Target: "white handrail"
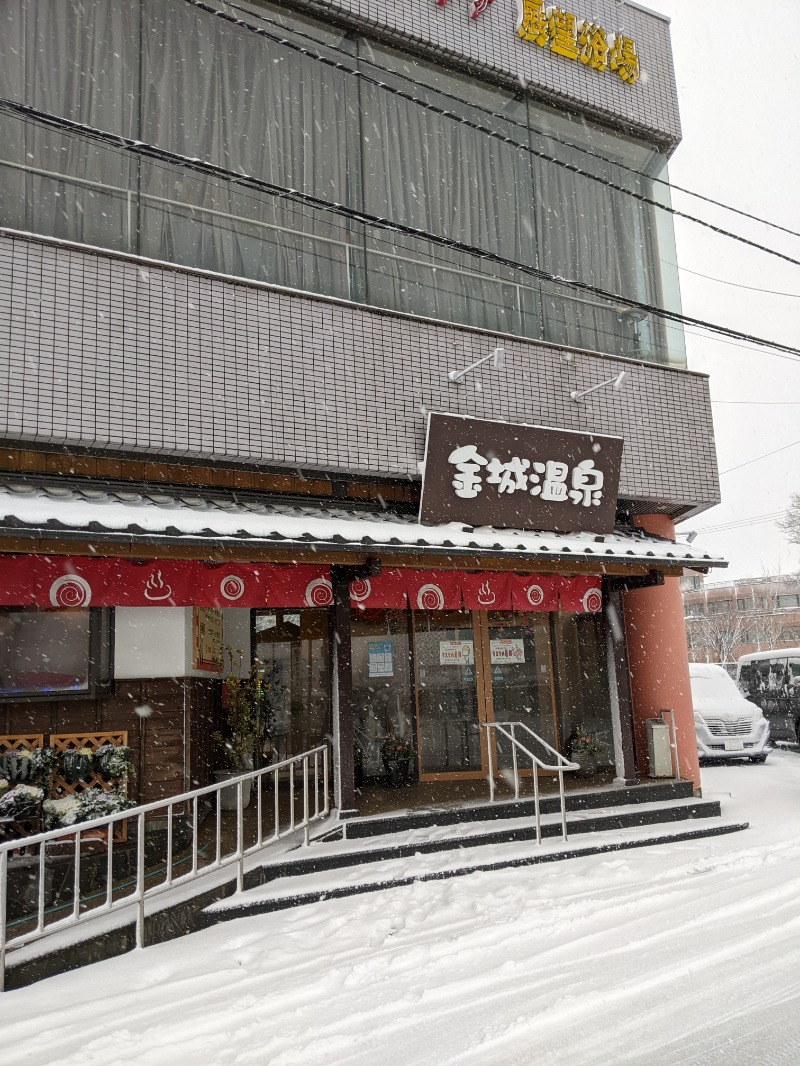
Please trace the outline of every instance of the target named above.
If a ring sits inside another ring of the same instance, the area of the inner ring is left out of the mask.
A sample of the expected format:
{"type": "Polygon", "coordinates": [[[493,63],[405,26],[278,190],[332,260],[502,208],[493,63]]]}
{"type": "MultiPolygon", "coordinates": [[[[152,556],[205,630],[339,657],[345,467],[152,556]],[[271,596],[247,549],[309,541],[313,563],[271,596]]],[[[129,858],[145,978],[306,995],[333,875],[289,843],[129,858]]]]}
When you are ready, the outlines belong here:
{"type": "Polygon", "coordinates": [[[564,779],[564,771],[580,770],[580,765],[567,759],[522,721],[482,723],[487,732],[488,768],[488,779],[490,795],[490,802],[494,802],[495,794],[491,729],[501,734],[511,742],[514,780],[514,799],[519,800],[519,775],[517,755],[518,749],[531,759],[534,791],[534,807],[537,843],[542,844],[541,823],[541,813],[538,776],[539,770],[558,772],[562,831],[562,838],[566,843],[568,839],[567,830],[564,779]],[[557,758],[556,764],[545,763],[515,736],[517,727],[523,729],[540,745],[557,758]]]}
{"type": "Polygon", "coordinates": [[[0,991],[4,990],[7,953],[32,942],[130,906],[135,908],[136,946],[144,946],[145,901],[213,871],[237,864],[237,890],[242,891],[245,858],[283,838],[302,830],[302,842],[309,845],[309,823],[325,819],[329,814],[329,747],[324,743],[308,751],[257,771],[248,772],[222,782],[131,808],[115,814],[0,843],[0,991]],[[38,879],[36,906],[14,924],[22,924],[22,931],[9,937],[8,918],[8,878],[16,853],[37,857],[38,879]],[[60,843],[73,844],[72,902],[66,915],[46,922],[47,850],[60,843]],[[80,886],[81,844],[88,839],[106,845],[105,887],[94,896],[82,896],[80,886]],[[114,827],[123,822],[135,825],[136,841],[131,853],[135,868],[126,882],[113,879],[113,857],[121,850],[114,840],[114,827]],[[166,840],[163,874],[159,864],[146,865],[146,824],[156,811],[166,818],[166,840]],[[234,848],[226,852],[224,847],[221,796],[222,789],[236,789],[234,848]],[[213,820],[213,838],[207,842],[211,860],[206,862],[200,842],[200,799],[216,799],[216,815],[213,820]],[[173,819],[177,816],[191,822],[190,841],[184,855],[175,858],[173,819]],[[274,796],[272,832],[265,837],[262,791],[271,775],[274,796]],[[281,825],[279,794],[281,774],[288,769],[288,826],[281,825]],[[245,788],[257,787],[253,824],[245,825],[245,788]],[[296,818],[294,789],[296,765],[301,768],[301,816],[296,818]],[[174,866],[190,862],[188,872],[175,876],[174,866]],[[103,898],[97,906],[89,906],[94,898],[103,898]],[[182,806],[186,813],[176,812],[182,806]]]}

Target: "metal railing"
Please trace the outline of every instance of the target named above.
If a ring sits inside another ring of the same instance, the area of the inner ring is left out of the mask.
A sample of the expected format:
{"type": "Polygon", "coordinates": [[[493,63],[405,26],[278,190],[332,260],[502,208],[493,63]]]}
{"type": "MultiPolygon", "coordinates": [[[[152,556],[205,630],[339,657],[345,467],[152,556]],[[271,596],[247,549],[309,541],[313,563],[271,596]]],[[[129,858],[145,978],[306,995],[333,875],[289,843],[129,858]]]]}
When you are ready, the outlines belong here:
{"type": "Polygon", "coordinates": [[[512,761],[514,784],[514,799],[518,801],[520,784],[518,758],[518,750],[531,760],[534,797],[534,808],[536,828],[536,842],[542,844],[540,799],[538,775],[540,770],[558,773],[562,832],[562,839],[566,842],[568,838],[567,831],[564,780],[564,772],[574,771],[580,769],[580,765],[567,759],[524,723],[518,722],[496,722],[482,723],[487,732],[488,764],[488,777],[490,796],[490,802],[494,802],[495,794],[492,733],[499,734],[511,742],[512,761]],[[524,730],[534,742],[556,759],[556,763],[546,763],[516,737],[516,730],[524,730]]]}
{"type": "Polygon", "coordinates": [[[243,890],[245,859],[281,839],[302,832],[303,845],[309,844],[309,826],[329,816],[329,747],[325,744],[271,766],[205,787],[100,818],[0,843],[0,992],[4,989],[7,954],[25,945],[125,909],[135,909],[136,947],[144,947],[145,902],[217,870],[236,865],[237,891],[243,890]],[[17,918],[9,918],[9,878],[17,868],[22,875],[26,899],[17,918]],[[81,875],[90,863],[95,867],[94,883],[84,890],[81,875]],[[132,836],[132,846],[115,839],[115,831],[132,836]],[[59,890],[53,890],[56,866],[63,877],[59,890]],[[255,785],[255,808],[247,806],[255,785]],[[83,853],[91,841],[91,855],[83,853]]]}

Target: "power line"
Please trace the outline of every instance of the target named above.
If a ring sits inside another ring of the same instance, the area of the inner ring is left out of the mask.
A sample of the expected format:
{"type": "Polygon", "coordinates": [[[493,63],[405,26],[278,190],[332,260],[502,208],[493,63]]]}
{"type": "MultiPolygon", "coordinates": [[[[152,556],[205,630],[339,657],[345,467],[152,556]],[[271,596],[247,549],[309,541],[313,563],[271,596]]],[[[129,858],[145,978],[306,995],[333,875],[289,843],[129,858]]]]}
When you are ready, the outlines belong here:
{"type": "Polygon", "coordinates": [[[727,470],[720,472],[720,476],[730,473],[752,464],[770,456],[774,455],[794,447],[800,445],[800,439],[787,445],[754,458],[727,470]]]}
{"type": "Polygon", "coordinates": [[[682,272],[688,273],[709,280],[732,287],[779,296],[793,298],[800,298],[800,293],[791,293],[765,289],[711,276],[685,267],[679,264],[674,264],[667,261],[669,266],[674,266],[682,272]]]}
{"type": "MultiPolygon", "coordinates": [[[[633,167],[588,148],[549,133],[523,125],[512,118],[494,112],[470,101],[467,105],[473,110],[518,128],[526,134],[534,132],[543,137],[628,172],[640,179],[644,175],[633,167]]],[[[800,233],[784,226],[653,175],[647,175],[648,180],[672,190],[680,192],[748,219],[793,236],[800,237],[800,233]]],[[[311,35],[293,27],[287,27],[263,14],[248,10],[228,1],[225,6],[301,39],[309,41],[315,45],[340,54],[351,60],[357,57],[333,44],[321,42],[311,35]]],[[[264,35],[275,42],[292,47],[294,42],[267,33],[242,19],[233,18],[197,0],[186,0],[189,4],[215,16],[222,17],[238,26],[264,35]]],[[[464,100],[435,86],[420,82],[423,87],[461,106],[465,104],[464,100]]],[[[359,77],[369,78],[357,70],[349,69],[342,64],[333,63],[336,68],[359,77]]],[[[359,56],[356,61],[380,70],[376,64],[359,56]]],[[[294,47],[299,51],[314,58],[323,60],[327,57],[313,55],[306,49],[294,47]]],[[[422,106],[427,106],[426,102],[413,97],[404,97],[422,106]]],[[[453,120],[469,122],[459,116],[447,113],[453,120]]],[[[376,81],[386,91],[396,91],[384,83],[376,81]]],[[[529,146],[510,141],[522,149],[531,150],[529,146]]],[[[655,202],[658,207],[670,210],[666,205],[655,202]]],[[[556,159],[551,158],[552,162],[567,165],[556,159]]],[[[398,78],[403,76],[392,72],[398,78]]],[[[630,192],[624,188],[619,191],[630,192]]]]}
{"type": "MultiPolygon", "coordinates": [[[[687,336],[697,337],[723,344],[729,347],[736,347],[748,351],[764,353],[763,346],[755,344],[739,344],[734,341],[726,339],[722,336],[709,335],[684,328],[684,331],[687,336]]],[[[786,359],[794,363],[798,362],[792,356],[776,350],[769,350],[769,345],[767,345],[768,354],[780,358],[786,359]]]]}
{"type": "Polygon", "coordinates": [[[735,520],[730,522],[708,527],[704,527],[696,530],[698,535],[703,534],[729,531],[736,528],[769,522],[773,522],[785,515],[786,511],[780,511],[767,515],[756,516],[735,520]]]}
{"type": "MultiPolygon", "coordinates": [[[[343,62],[328,57],[296,43],[210,6],[202,0],[184,0],[189,4],[214,16],[272,41],[344,73],[349,74],[364,82],[416,105],[437,115],[451,119],[494,139],[509,145],[629,196],[645,204],[658,208],[772,256],[800,266],[799,260],[677,209],[598,176],[571,163],[566,162],[478,123],[414,96],[358,69],[346,66],[343,62]]],[[[510,121],[502,116],[495,116],[505,123],[510,121]]],[[[315,40],[316,47],[326,47],[315,40]]],[[[457,101],[463,106],[463,101],[457,101]]]]}
{"type": "MultiPolygon", "coordinates": [[[[7,99],[0,99],[0,109],[60,130],[68,130],[90,139],[119,148],[125,148],[138,155],[230,181],[235,184],[299,203],[307,207],[342,217],[370,228],[395,232],[481,259],[557,285],[569,287],[598,297],[616,306],[621,314],[629,310],[638,310],[664,320],[697,327],[724,336],[746,341],[793,356],[800,356],[800,349],[689,316],[611,292],[578,280],[564,278],[497,253],[381,217],[249,175],[243,174],[200,159],[185,156],[118,134],[114,134],[7,99]]],[[[186,0],[193,4],[199,0],[186,0]]]]}
{"type": "Polygon", "coordinates": [[[736,405],[764,405],[795,406],[800,406],[800,401],[760,401],[750,400],[746,401],[736,400],[716,400],[712,399],[711,404],[736,405]]]}

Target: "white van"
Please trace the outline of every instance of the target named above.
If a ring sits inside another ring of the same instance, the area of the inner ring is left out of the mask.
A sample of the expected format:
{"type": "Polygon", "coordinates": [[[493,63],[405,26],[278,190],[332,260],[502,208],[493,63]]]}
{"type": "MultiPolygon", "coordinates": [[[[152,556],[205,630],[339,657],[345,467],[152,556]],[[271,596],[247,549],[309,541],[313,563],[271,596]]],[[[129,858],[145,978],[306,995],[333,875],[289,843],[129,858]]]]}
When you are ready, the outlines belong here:
{"type": "Polygon", "coordinates": [[[760,708],[744,697],[723,666],[714,664],[689,664],[689,669],[698,751],[700,760],[746,758],[754,762],[764,762],[771,748],[769,725],[760,708]]]}
{"type": "Polygon", "coordinates": [[[800,648],[786,648],[751,653],[741,656],[738,662],[737,684],[747,699],[759,706],[769,722],[771,735],[774,740],[800,741],[800,648]]]}

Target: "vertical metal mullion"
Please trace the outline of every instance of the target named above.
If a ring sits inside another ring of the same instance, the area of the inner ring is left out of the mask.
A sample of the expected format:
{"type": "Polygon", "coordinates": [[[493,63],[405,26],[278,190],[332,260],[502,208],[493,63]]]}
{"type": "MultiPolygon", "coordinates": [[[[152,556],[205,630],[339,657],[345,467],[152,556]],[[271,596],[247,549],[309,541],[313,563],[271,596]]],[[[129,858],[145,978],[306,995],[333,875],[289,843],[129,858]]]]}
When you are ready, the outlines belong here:
{"type": "Polygon", "coordinates": [[[262,784],[265,776],[262,772],[254,781],[256,788],[257,824],[257,845],[260,847],[263,843],[263,819],[262,784]]]}
{"type": "Polygon", "coordinates": [[[326,743],[323,752],[323,800],[324,806],[323,810],[326,817],[330,811],[329,790],[329,771],[330,749],[326,743]]]}
{"type": "MultiPolygon", "coordinates": [[[[44,841],[39,843],[39,856],[38,869],[39,873],[38,884],[37,915],[37,931],[41,932],[44,928],[45,896],[46,860],[46,845],[44,841]]],[[[5,884],[0,889],[5,894],[5,884]]]]}
{"type": "Polygon", "coordinates": [[[137,869],[136,873],[137,883],[136,893],[137,899],[136,944],[137,948],[144,948],[144,932],[145,910],[144,898],[145,892],[145,878],[144,874],[145,860],[145,815],[143,810],[138,816],[137,825],[137,869]]]}
{"type": "Polygon", "coordinates": [[[166,884],[171,886],[173,879],[173,864],[172,860],[173,852],[173,804],[169,803],[167,809],[167,816],[168,820],[167,827],[167,842],[166,846],[167,850],[167,869],[166,884]]]}
{"type": "Polygon", "coordinates": [[[215,865],[219,866],[221,862],[221,848],[222,820],[221,797],[222,787],[219,787],[216,794],[215,832],[215,865]]]}
{"type": "Polygon", "coordinates": [[[519,776],[518,765],[517,746],[515,734],[515,722],[510,722],[512,758],[514,785],[514,795],[515,801],[519,799],[519,776]]]}
{"type": "Polygon", "coordinates": [[[74,861],[73,884],[73,919],[78,920],[80,913],[80,881],[81,867],[80,858],[81,830],[78,828],[75,833],[74,842],[74,861]]]}
{"type": "Polygon", "coordinates": [[[319,798],[319,750],[314,750],[314,773],[313,777],[314,781],[314,818],[318,819],[320,811],[319,798]]]}
{"type": "Polygon", "coordinates": [[[108,910],[113,906],[113,842],[114,830],[117,823],[112,822],[108,824],[107,828],[106,855],[106,898],[105,905],[108,910]]]}
{"type": "Polygon", "coordinates": [[[244,791],[245,779],[240,779],[237,784],[237,808],[236,845],[237,867],[237,892],[243,892],[243,865],[244,861],[243,854],[244,826],[243,828],[244,812],[244,791]]]}
{"type": "Polygon", "coordinates": [[[7,899],[8,879],[8,851],[4,849],[0,851],[0,992],[5,990],[5,966],[7,937],[6,932],[7,899]]]}
{"type": "Polygon", "coordinates": [[[291,831],[294,827],[294,759],[289,764],[289,830],[291,831]]]}
{"type": "Polygon", "coordinates": [[[198,797],[194,795],[192,805],[192,874],[196,875],[198,868],[198,797]]]}
{"type": "Polygon", "coordinates": [[[309,841],[309,763],[307,754],[303,759],[303,817],[304,839],[304,844],[308,847],[309,841]]]}

